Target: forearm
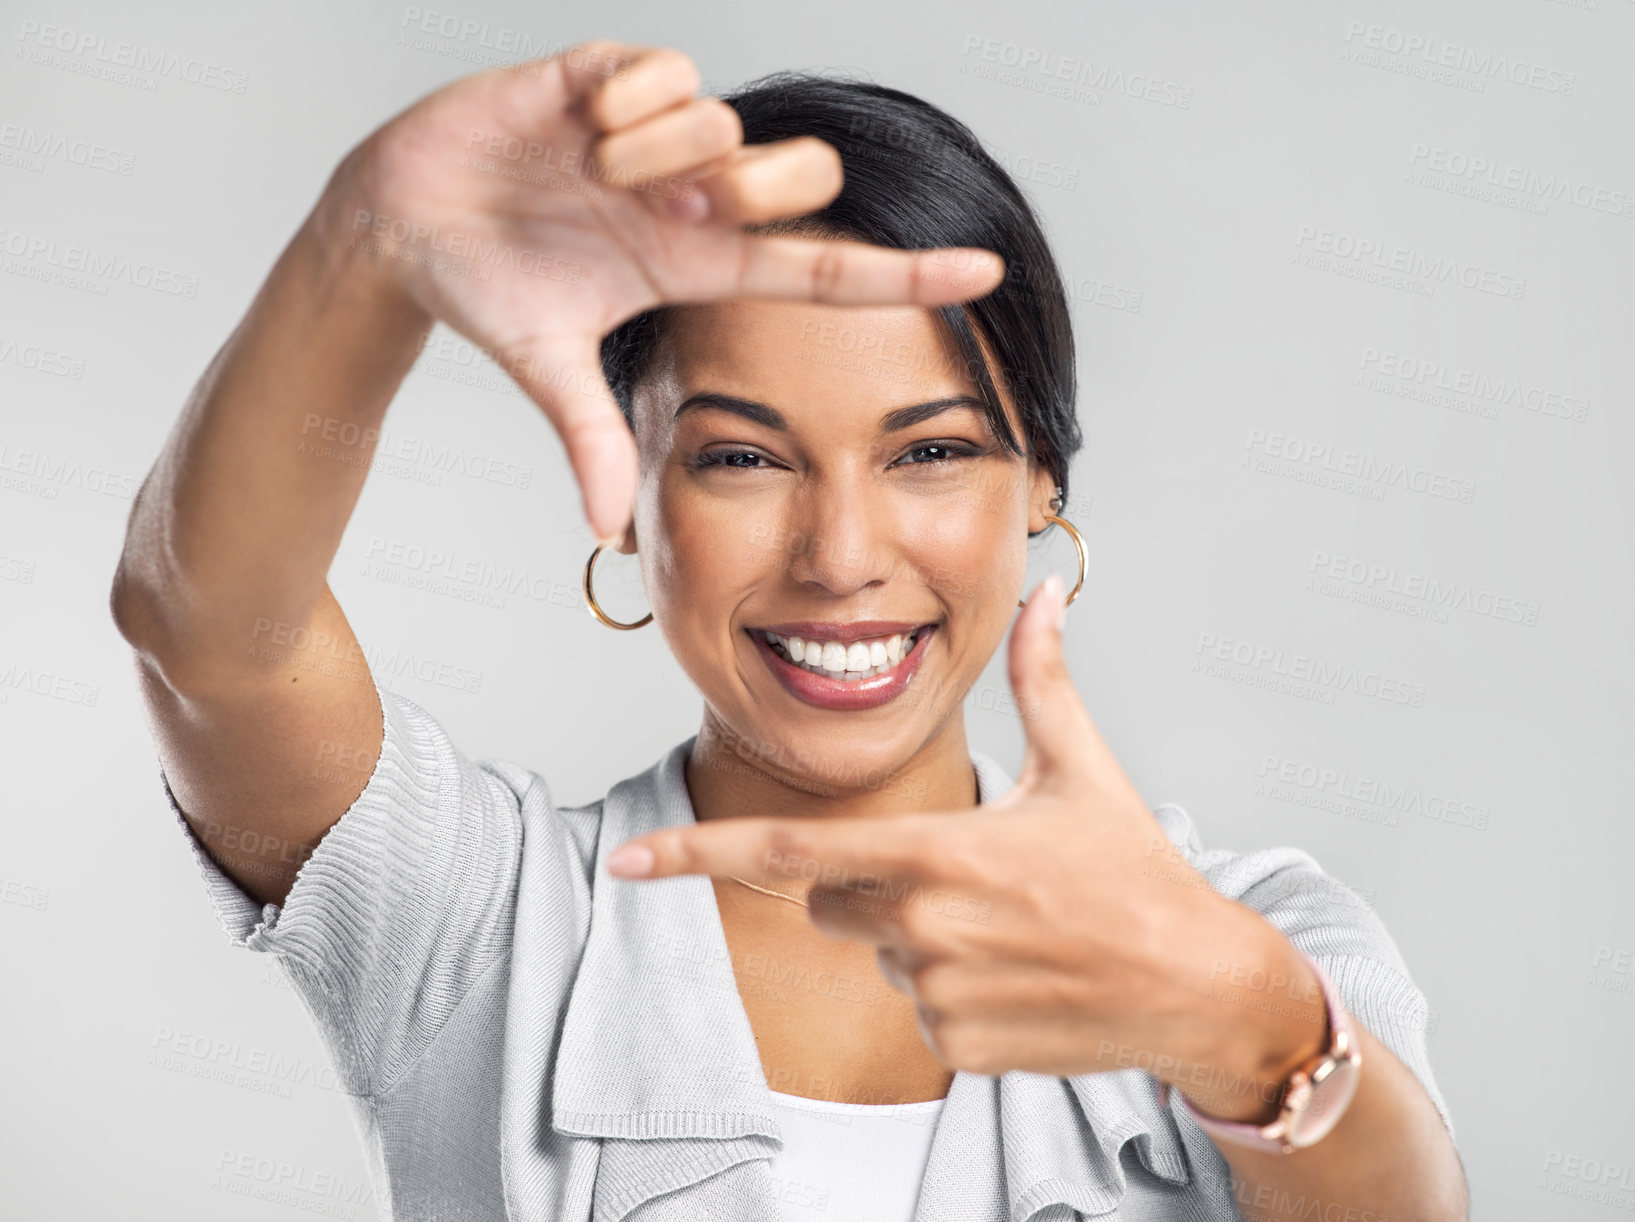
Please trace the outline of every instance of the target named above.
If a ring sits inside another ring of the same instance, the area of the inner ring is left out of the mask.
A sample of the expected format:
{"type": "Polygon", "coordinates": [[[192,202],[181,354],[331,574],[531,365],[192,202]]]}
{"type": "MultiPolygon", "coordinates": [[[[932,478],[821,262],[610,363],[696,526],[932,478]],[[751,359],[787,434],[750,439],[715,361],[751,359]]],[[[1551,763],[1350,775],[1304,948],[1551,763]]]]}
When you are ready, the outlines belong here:
{"type": "MultiPolygon", "coordinates": [[[[1287,1154],[1260,1151],[1224,1141],[1215,1143],[1231,1168],[1234,1197],[1247,1222],[1269,1222],[1330,1216],[1368,1222],[1464,1222],[1469,1213],[1464,1171],[1439,1113],[1420,1081],[1394,1054],[1353,1016],[1350,1023],[1361,1056],[1356,1093],[1334,1129],[1314,1144],[1287,1154]]],[[[1276,1119],[1278,1088],[1293,1069],[1327,1045],[1327,1022],[1319,985],[1298,950],[1276,929],[1259,919],[1247,923],[1241,961],[1232,965],[1233,973],[1253,981],[1288,981],[1277,990],[1216,990],[1240,1013],[1242,1022],[1229,1046],[1209,1055],[1216,1080],[1242,1084],[1229,1096],[1190,1090],[1183,1081],[1175,1084],[1201,1112],[1222,1118],[1262,1124],[1276,1119]]]]}
{"type": "Polygon", "coordinates": [[[273,267],[249,310],[200,379],[135,500],[114,589],[114,614],[127,638],[163,670],[205,674],[242,664],[258,622],[305,626],[325,586],[327,573],[363,484],[385,410],[414,360],[431,320],[386,283],[346,240],[347,168],[345,164],[273,267]]]}

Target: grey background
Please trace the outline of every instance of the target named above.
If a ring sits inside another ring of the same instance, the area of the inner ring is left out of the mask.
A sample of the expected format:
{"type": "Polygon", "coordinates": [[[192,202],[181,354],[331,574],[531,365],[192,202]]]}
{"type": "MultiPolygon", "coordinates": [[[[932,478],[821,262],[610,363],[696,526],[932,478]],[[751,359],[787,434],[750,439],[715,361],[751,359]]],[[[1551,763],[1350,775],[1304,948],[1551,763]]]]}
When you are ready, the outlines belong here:
{"type": "MultiPolygon", "coordinates": [[[[1068,512],[1092,548],[1092,577],[1069,619],[1067,644],[1083,698],[1146,798],[1186,805],[1210,846],[1299,845],[1372,900],[1429,997],[1432,1060],[1458,1126],[1479,1219],[1601,1219],[1635,1206],[1626,1040],[1635,1012],[1630,884],[1629,351],[1635,215],[1630,131],[1635,2],[1384,3],[791,5],[626,3],[607,13],[506,2],[142,6],[6,1],[0,35],[0,739],[6,762],[0,829],[1,1056],[0,1199],[16,1218],[377,1216],[350,1121],[312,1028],[268,960],[226,947],[162,795],[127,650],[105,604],[130,500],[185,398],[346,148],[419,95],[498,58],[481,34],[404,38],[425,9],[521,33],[545,54],[595,35],[684,48],[715,91],[777,67],[854,68],[938,102],[968,122],[1028,185],[1074,289],[1086,443],[1068,512]],[[1323,229],[1519,286],[1519,299],[1420,274],[1405,287],[1367,277],[1368,257],[1318,262],[1323,229]],[[141,285],[135,270],[57,284],[35,238],[197,278],[192,297],[141,285]],[[98,50],[46,59],[33,23],[139,48],[160,66],[123,80],[95,76],[98,50]],[[1470,610],[1344,578],[1314,581],[1329,556],[1472,595],[1470,610]],[[1427,165],[1445,154],[1512,167],[1536,189],[1498,190],[1427,165]],[[1403,37],[1468,58],[1456,81],[1427,78],[1424,58],[1369,47],[1403,37]],[[1004,65],[1043,54],[1086,61],[1078,96],[1048,92],[1049,72],[1004,65]],[[1314,693],[1281,683],[1296,654],[1358,678],[1314,693]],[[1311,477],[1364,459],[1375,475],[1338,488],[1311,477]],[[1481,71],[1483,58],[1537,66],[1535,84],[1481,71]],[[165,68],[171,58],[213,66],[220,89],[165,68]],[[1471,494],[1468,504],[1393,481],[1398,472],[1471,494]],[[1549,176],[1572,183],[1584,205],[1536,191],[1549,176]],[[1426,380],[1401,376],[1405,358],[1442,367],[1426,380]],[[1419,706],[1367,694],[1383,678],[1419,706]],[[281,1202],[257,1198],[275,1183],[301,1186],[281,1202]],[[155,1056],[178,1037],[198,1052],[155,1056]]],[[[697,728],[699,700],[655,633],[611,634],[583,611],[576,583],[591,546],[555,435],[500,374],[442,330],[387,416],[387,432],[527,465],[525,491],[422,465],[371,476],[331,580],[367,648],[480,671],[479,692],[387,680],[436,714],[470,756],[516,759],[544,774],[561,802],[589,801],[697,728]],[[394,542],[527,573],[528,595],[414,588],[416,569],[370,566],[394,542]]],[[[1023,744],[999,657],[968,705],[972,741],[1015,772],[1023,744]]],[[[643,608],[633,562],[613,556],[597,573],[616,615],[643,608]]],[[[1054,531],[1037,545],[1028,587],[1073,553],[1054,531]]]]}

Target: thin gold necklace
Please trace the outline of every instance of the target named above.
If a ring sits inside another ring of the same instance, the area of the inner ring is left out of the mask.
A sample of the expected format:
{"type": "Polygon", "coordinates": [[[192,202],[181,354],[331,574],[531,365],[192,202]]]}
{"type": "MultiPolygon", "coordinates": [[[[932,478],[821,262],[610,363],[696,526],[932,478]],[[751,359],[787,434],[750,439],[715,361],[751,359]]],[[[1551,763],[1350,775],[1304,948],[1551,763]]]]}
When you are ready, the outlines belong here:
{"type": "Polygon", "coordinates": [[[728,877],[753,890],[779,898],[805,908],[809,908],[809,904],[803,900],[772,889],[761,887],[735,876],[728,877]]]}

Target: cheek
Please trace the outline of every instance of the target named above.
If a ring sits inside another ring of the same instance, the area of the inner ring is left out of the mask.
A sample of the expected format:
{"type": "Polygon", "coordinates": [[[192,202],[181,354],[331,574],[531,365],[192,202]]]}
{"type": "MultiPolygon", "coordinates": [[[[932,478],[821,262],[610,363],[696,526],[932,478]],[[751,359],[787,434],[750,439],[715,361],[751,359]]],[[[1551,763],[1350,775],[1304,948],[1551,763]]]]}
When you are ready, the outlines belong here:
{"type": "Polygon", "coordinates": [[[999,618],[999,633],[1009,621],[1004,610],[1013,608],[1026,573],[1027,560],[1025,519],[1011,505],[982,501],[967,507],[940,506],[936,512],[923,515],[913,529],[911,545],[914,565],[921,580],[930,585],[947,604],[969,616],[999,618]]]}
{"type": "Polygon", "coordinates": [[[652,604],[675,654],[690,671],[689,661],[719,662],[722,649],[734,646],[725,633],[735,608],[778,562],[774,538],[757,517],[745,514],[741,506],[688,494],[684,488],[660,489],[638,526],[644,578],[652,604]]]}

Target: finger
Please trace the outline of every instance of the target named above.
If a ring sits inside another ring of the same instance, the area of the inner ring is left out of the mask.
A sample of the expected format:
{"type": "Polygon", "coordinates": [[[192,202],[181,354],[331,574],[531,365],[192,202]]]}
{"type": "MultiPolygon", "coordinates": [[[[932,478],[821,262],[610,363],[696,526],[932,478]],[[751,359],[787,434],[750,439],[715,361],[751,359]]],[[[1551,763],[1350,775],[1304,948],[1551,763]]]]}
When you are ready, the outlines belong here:
{"type": "Polygon", "coordinates": [[[599,341],[593,336],[532,337],[529,341],[497,347],[496,352],[504,367],[547,416],[563,442],[579,488],[588,525],[598,543],[609,545],[624,533],[632,517],[637,483],[637,451],[632,433],[602,373],[599,341]]]}
{"type": "Polygon", "coordinates": [[[703,97],[693,99],[599,139],[591,147],[592,172],[598,181],[617,187],[676,175],[720,160],[742,144],[743,128],[736,110],[718,98],[703,97]]]}
{"type": "Polygon", "coordinates": [[[839,887],[876,885],[888,878],[893,886],[918,877],[917,863],[923,859],[932,816],[918,813],[874,818],[813,818],[769,816],[736,817],[659,830],[629,840],[608,857],[609,871],[623,877],[661,878],[684,874],[703,874],[718,878],[767,876],[805,879],[819,886],[839,887]]]}
{"type": "Polygon", "coordinates": [[[1032,788],[1050,778],[1073,774],[1101,762],[1097,753],[1107,752],[1080,698],[1067,666],[1057,621],[1064,605],[1063,582],[1054,572],[1037,587],[1013,625],[1008,652],[1009,680],[1021,712],[1028,751],[1019,787],[1032,788]]]}
{"type": "Polygon", "coordinates": [[[911,973],[911,966],[921,961],[921,957],[906,949],[881,945],[876,952],[877,968],[890,987],[908,996],[914,996],[914,991],[911,973]]]}
{"type": "Polygon", "coordinates": [[[910,954],[917,949],[901,916],[910,904],[921,902],[921,889],[903,879],[878,877],[871,885],[843,888],[816,886],[808,890],[805,898],[812,923],[821,932],[838,940],[870,944],[910,954]]]}
{"type": "MultiPolygon", "coordinates": [[[[970,891],[955,881],[955,872],[940,867],[937,855],[913,852],[905,868],[858,874],[848,886],[821,884],[809,888],[805,896],[813,923],[824,933],[846,940],[865,941],[911,951],[916,955],[985,955],[989,953],[993,904],[980,884],[970,891]]],[[[939,816],[944,826],[937,837],[946,836],[948,816],[939,816]]]]}
{"type": "Polygon", "coordinates": [[[692,97],[702,80],[690,57],[675,49],[622,43],[612,40],[595,40],[570,49],[561,55],[563,73],[570,101],[591,125],[604,132],[618,130],[670,108],[692,97]]]}
{"type": "Polygon", "coordinates": [[[881,946],[876,949],[877,970],[892,988],[913,998],[929,1010],[974,1017],[1013,1018],[1024,1022],[1063,1004],[1062,983],[1032,963],[1014,963],[1010,959],[962,954],[956,958],[923,953],[911,948],[881,946]]]}
{"type": "Polygon", "coordinates": [[[750,146],[739,143],[711,159],[643,177],[641,170],[623,170],[623,183],[639,187],[652,207],[667,218],[697,223],[707,220],[722,226],[743,226],[816,212],[837,196],[844,182],[840,154],[823,140],[805,136],[750,146]]]}
{"type": "Polygon", "coordinates": [[[951,247],[909,251],[888,249],[861,242],[745,234],[738,275],[728,277],[720,297],[808,300],[839,305],[906,304],[932,307],[965,301],[991,292],[1004,277],[1004,261],[992,252],[975,248],[951,247]]]}
{"type": "Polygon", "coordinates": [[[838,195],[844,183],[842,160],[835,147],[816,137],[802,136],[762,144],[739,146],[717,167],[706,174],[690,169],[686,174],[709,199],[709,218],[721,223],[747,225],[802,215],[821,209],[838,195]]]}

